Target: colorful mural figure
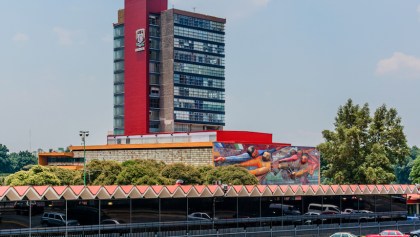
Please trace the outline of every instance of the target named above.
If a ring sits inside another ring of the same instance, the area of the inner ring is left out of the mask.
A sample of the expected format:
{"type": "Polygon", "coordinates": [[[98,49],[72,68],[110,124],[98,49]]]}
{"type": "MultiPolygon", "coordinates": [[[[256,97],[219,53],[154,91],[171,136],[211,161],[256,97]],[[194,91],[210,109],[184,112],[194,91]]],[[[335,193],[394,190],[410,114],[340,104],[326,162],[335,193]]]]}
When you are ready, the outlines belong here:
{"type": "Polygon", "coordinates": [[[218,143],[215,143],[213,153],[215,166],[234,165],[247,168],[249,172],[257,177],[261,184],[319,184],[319,169],[320,165],[319,152],[313,147],[284,146],[273,144],[266,145],[218,143]]]}

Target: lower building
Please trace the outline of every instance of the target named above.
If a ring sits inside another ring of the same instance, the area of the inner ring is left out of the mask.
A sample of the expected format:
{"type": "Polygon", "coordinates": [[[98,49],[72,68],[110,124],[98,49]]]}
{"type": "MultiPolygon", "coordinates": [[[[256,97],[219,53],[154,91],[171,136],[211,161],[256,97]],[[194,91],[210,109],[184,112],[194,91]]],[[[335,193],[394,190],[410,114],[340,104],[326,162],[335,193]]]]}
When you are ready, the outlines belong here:
{"type": "Polygon", "coordinates": [[[39,153],[39,165],[54,166],[78,170],[83,169],[85,158],[87,163],[93,160],[111,160],[121,162],[136,159],[151,159],[163,162],[167,164],[178,163],[184,163],[192,165],[208,165],[221,166],[234,165],[243,167],[247,169],[258,178],[261,184],[319,184],[319,152],[313,147],[293,146],[287,143],[277,143],[272,141],[272,134],[255,132],[233,131],[213,131],[209,132],[183,133],[160,134],[131,136],[108,136],[107,145],[69,146],[69,153],[39,153]],[[301,175],[294,176],[294,172],[301,175]]]}

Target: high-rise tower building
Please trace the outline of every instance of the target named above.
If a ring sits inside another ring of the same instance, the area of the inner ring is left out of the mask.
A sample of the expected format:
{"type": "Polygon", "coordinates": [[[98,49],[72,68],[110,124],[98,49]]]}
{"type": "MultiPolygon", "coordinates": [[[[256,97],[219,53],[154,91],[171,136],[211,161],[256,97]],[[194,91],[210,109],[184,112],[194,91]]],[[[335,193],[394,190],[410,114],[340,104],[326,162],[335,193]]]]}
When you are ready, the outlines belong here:
{"type": "Polygon", "coordinates": [[[222,130],[225,123],[225,67],[224,63],[225,53],[225,19],[174,9],[167,9],[167,0],[125,0],[125,9],[118,11],[118,23],[114,23],[114,135],[134,135],[165,132],[183,132],[217,130],[222,130]]]}

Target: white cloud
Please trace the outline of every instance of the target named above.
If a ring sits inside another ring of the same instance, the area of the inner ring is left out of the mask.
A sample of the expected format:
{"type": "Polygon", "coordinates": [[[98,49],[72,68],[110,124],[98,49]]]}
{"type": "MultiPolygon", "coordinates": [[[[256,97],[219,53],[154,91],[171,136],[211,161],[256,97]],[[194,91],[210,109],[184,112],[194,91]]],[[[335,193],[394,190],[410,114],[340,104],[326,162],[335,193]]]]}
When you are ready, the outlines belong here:
{"type": "Polygon", "coordinates": [[[15,42],[24,42],[29,41],[29,39],[28,35],[27,35],[23,33],[18,33],[14,35],[12,39],[15,42]]]}
{"type": "Polygon", "coordinates": [[[391,57],[380,60],[377,64],[376,70],[376,74],[381,76],[390,75],[395,75],[412,78],[420,78],[420,58],[413,56],[407,55],[403,53],[399,52],[395,52],[391,57]]]}
{"type": "Polygon", "coordinates": [[[74,42],[74,38],[76,34],[76,32],[62,28],[63,27],[54,27],[53,30],[56,34],[58,38],[58,42],[60,45],[67,46],[72,45],[74,42]]]}

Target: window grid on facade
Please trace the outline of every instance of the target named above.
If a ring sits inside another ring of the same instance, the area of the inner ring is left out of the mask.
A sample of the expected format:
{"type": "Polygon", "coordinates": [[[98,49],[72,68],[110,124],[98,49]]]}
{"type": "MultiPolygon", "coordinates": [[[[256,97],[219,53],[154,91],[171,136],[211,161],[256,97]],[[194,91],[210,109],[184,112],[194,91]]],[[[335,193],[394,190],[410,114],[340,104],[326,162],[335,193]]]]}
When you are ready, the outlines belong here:
{"type": "Polygon", "coordinates": [[[215,54],[224,55],[225,52],[224,45],[197,41],[198,40],[188,39],[175,38],[174,41],[174,48],[179,49],[189,50],[198,51],[202,52],[215,54]]]}
{"type": "Polygon", "coordinates": [[[174,111],[175,119],[175,120],[180,121],[191,121],[196,122],[211,123],[215,123],[224,124],[224,119],[225,119],[223,114],[218,114],[201,112],[183,111],[174,111]]]}
{"type": "Polygon", "coordinates": [[[224,100],[225,98],[225,93],[221,91],[208,90],[195,88],[183,87],[178,86],[174,86],[174,95],[177,96],[192,97],[208,99],[219,100],[224,100]]]}
{"type": "Polygon", "coordinates": [[[221,112],[225,112],[225,108],[224,103],[215,102],[199,100],[189,99],[174,98],[174,108],[186,109],[205,110],[221,112]]]}
{"type": "Polygon", "coordinates": [[[161,60],[161,56],[160,51],[161,47],[161,43],[160,36],[161,38],[160,27],[160,15],[151,14],[149,17],[149,61],[149,121],[151,121],[149,124],[149,132],[160,132],[159,119],[160,101],[159,99],[160,93],[159,82],[160,84],[161,60]]]}
{"type": "Polygon", "coordinates": [[[189,62],[205,64],[211,65],[224,66],[224,57],[220,57],[211,55],[197,53],[181,51],[179,50],[175,50],[174,53],[174,58],[177,60],[187,61],[189,62]]]}
{"type": "Polygon", "coordinates": [[[209,78],[201,76],[193,75],[176,74],[178,73],[174,74],[174,83],[178,84],[194,86],[206,87],[211,88],[224,89],[224,80],[209,78]]]}
{"type": "Polygon", "coordinates": [[[224,78],[224,68],[218,68],[201,65],[190,64],[188,63],[174,62],[174,70],[175,72],[179,72],[195,74],[224,78]]]}
{"type": "Polygon", "coordinates": [[[184,27],[174,26],[174,34],[175,36],[179,36],[197,39],[209,41],[213,42],[224,43],[224,35],[215,33],[202,31],[200,30],[192,29],[184,27]]]}
{"type": "Polygon", "coordinates": [[[223,32],[224,32],[224,24],[219,22],[210,21],[210,20],[196,18],[194,17],[186,16],[178,14],[174,14],[174,23],[192,27],[200,28],[208,30],[223,32]]]}
{"type": "Polygon", "coordinates": [[[114,28],[114,114],[113,112],[114,118],[114,134],[119,135],[124,133],[124,25],[123,24],[119,25],[115,25],[114,28]]]}

